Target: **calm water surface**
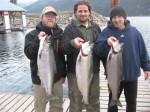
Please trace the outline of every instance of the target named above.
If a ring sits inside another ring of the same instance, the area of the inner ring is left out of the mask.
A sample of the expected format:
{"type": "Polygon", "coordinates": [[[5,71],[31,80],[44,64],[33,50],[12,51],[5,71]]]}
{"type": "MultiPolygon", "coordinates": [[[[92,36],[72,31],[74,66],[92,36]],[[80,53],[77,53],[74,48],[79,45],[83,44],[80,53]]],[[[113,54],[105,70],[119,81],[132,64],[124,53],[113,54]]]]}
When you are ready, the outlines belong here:
{"type": "MultiPolygon", "coordinates": [[[[29,61],[25,56],[23,52],[24,46],[24,38],[27,32],[28,32],[32,29],[28,29],[27,31],[23,32],[13,32],[6,34],[0,34],[0,92],[8,92],[15,93],[28,94],[32,94],[31,87],[32,86],[30,74],[29,61]]],[[[128,19],[130,20],[132,25],[136,26],[137,28],[142,34],[144,38],[146,45],[147,49],[150,55],[150,17],[129,17],[128,19]]],[[[64,86],[64,92],[65,98],[67,95],[67,85],[66,83],[62,86],[64,86]]]]}

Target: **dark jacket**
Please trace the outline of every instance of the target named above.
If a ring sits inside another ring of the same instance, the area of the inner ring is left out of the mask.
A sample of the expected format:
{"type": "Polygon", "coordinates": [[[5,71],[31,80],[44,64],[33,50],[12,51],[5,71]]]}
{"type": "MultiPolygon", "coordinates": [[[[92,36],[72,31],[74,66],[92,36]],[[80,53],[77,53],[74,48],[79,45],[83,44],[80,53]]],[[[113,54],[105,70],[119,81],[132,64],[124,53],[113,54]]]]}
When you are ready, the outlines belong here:
{"type": "Polygon", "coordinates": [[[44,31],[46,34],[51,35],[52,35],[53,43],[54,53],[56,61],[57,70],[57,74],[54,75],[54,83],[58,81],[61,78],[66,76],[66,72],[65,59],[63,54],[61,53],[60,52],[58,48],[60,41],[61,35],[62,37],[63,32],[61,28],[57,26],[56,27],[54,30],[54,34],[52,34],[50,29],[44,27],[41,22],[36,26],[36,29],[31,31],[31,32],[28,33],[25,37],[25,43],[24,52],[28,59],[30,59],[30,63],[31,73],[32,81],[35,85],[36,84],[40,85],[41,83],[41,82],[38,75],[37,74],[38,69],[37,66],[37,58],[39,46],[39,42],[40,42],[38,38],[38,34],[42,31],[44,31]]]}
{"type": "Polygon", "coordinates": [[[107,43],[107,39],[111,36],[113,36],[118,39],[120,43],[124,43],[122,59],[123,59],[123,71],[124,77],[126,81],[132,81],[137,80],[137,79],[140,75],[140,67],[145,71],[150,71],[150,62],[149,58],[144,41],[141,34],[136,28],[131,26],[129,21],[127,21],[127,23],[125,25],[125,29],[121,30],[115,28],[111,23],[104,29],[95,42],[94,47],[94,52],[98,55],[102,57],[107,57],[108,53],[110,49],[110,47],[107,43]]]}
{"type": "MultiPolygon", "coordinates": [[[[67,55],[67,72],[71,73],[75,73],[75,70],[76,60],[79,53],[80,49],[76,48],[71,45],[71,40],[72,40],[77,37],[79,37],[83,39],[84,41],[84,37],[76,25],[75,21],[73,21],[65,28],[64,33],[64,35],[61,41],[61,45],[60,46],[61,52],[67,55]]],[[[96,55],[93,52],[93,69],[94,67],[93,71],[94,73],[98,73],[99,71],[100,62],[100,58],[96,55]]],[[[93,42],[94,42],[96,38],[100,33],[101,32],[100,27],[96,24],[92,22],[91,23],[91,24],[93,32],[93,42]]]]}

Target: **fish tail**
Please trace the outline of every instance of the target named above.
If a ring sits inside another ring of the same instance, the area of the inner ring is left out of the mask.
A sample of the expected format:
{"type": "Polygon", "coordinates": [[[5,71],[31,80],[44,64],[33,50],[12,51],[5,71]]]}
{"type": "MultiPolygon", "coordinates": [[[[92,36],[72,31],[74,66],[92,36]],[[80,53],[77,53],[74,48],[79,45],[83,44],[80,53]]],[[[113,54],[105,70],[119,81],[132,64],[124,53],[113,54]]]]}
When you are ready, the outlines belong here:
{"type": "Polygon", "coordinates": [[[115,101],[113,101],[111,100],[109,104],[109,107],[115,106],[116,105],[122,107],[122,105],[120,101],[119,100],[115,101]]]}
{"type": "Polygon", "coordinates": [[[49,96],[48,94],[47,96],[43,98],[43,102],[47,102],[53,100],[55,100],[60,99],[56,96],[52,95],[49,96]]]}
{"type": "Polygon", "coordinates": [[[118,100],[116,104],[118,106],[122,107],[122,105],[120,101],[118,100]]]}
{"type": "Polygon", "coordinates": [[[89,104],[89,101],[84,101],[83,99],[84,104],[89,104]]]}
{"type": "Polygon", "coordinates": [[[41,52],[39,55],[39,58],[41,58],[41,52]]]}

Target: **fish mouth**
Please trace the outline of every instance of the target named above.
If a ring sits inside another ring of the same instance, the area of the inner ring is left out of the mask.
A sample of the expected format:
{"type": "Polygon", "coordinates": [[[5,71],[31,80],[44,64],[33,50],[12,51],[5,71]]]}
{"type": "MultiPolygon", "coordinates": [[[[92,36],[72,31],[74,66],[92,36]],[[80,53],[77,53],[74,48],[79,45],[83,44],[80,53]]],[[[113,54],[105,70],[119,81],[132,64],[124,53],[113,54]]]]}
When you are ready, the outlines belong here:
{"type": "Polygon", "coordinates": [[[88,54],[84,53],[81,47],[81,55],[84,57],[88,56],[88,54]]]}

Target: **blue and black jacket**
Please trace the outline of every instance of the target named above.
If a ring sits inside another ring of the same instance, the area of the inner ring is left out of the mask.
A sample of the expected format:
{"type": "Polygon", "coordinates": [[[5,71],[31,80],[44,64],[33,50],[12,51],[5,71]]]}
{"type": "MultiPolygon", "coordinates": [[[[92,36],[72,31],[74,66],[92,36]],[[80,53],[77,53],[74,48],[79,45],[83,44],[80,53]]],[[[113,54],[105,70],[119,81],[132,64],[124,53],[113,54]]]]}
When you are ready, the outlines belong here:
{"type": "Polygon", "coordinates": [[[149,58],[144,41],[141,34],[136,28],[131,26],[129,21],[128,20],[125,24],[125,29],[121,30],[115,28],[113,24],[109,22],[108,26],[104,29],[95,42],[94,47],[94,52],[101,57],[107,57],[108,53],[110,49],[110,47],[107,43],[107,39],[111,36],[113,36],[118,39],[120,43],[124,43],[123,53],[122,57],[123,61],[123,72],[125,80],[126,81],[132,81],[137,80],[141,73],[140,72],[140,68],[141,68],[145,71],[150,71],[150,62],[149,58]]]}

